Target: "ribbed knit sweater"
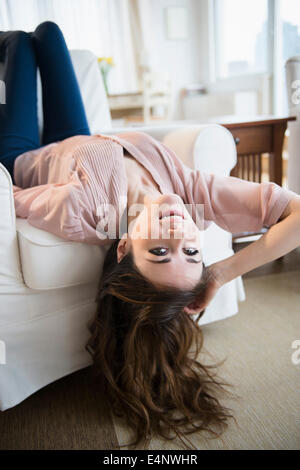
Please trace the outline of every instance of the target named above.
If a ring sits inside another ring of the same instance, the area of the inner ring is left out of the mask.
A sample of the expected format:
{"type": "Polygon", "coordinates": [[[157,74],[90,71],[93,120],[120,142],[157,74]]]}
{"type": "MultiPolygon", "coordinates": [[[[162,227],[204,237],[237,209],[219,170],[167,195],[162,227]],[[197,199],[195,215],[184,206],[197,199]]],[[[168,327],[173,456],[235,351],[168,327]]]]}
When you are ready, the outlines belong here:
{"type": "MultiPolygon", "coordinates": [[[[119,218],[126,208],[128,182],[125,169],[124,149],[149,172],[163,194],[172,193],[178,194],[185,204],[189,204],[192,209],[191,215],[195,220],[196,214],[195,206],[200,203],[204,209],[204,230],[213,222],[229,232],[255,231],[275,224],[278,220],[288,203],[296,194],[273,183],[267,182],[260,183],[249,182],[235,177],[215,175],[192,169],[183,164],[173,151],[165,145],[144,132],[128,132],[115,135],[76,136],[24,153],[16,158],[14,168],[14,196],[16,215],[27,219],[30,224],[65,239],[101,245],[112,242],[109,238],[105,240],[97,234],[97,225],[105,215],[102,211],[103,204],[111,204],[119,218]]],[[[121,236],[116,227],[116,237],[121,236]]]]}

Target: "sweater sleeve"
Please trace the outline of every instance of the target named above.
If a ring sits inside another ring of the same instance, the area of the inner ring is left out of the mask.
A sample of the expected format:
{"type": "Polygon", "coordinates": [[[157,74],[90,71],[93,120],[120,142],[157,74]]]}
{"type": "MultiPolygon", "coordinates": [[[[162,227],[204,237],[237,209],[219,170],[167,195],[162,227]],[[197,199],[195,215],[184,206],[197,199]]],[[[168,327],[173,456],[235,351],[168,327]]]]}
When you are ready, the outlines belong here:
{"type": "Polygon", "coordinates": [[[199,171],[192,170],[186,176],[186,185],[190,191],[190,195],[194,203],[204,204],[204,220],[213,221],[222,228],[232,233],[236,233],[248,231],[257,231],[264,227],[270,227],[277,222],[290,200],[297,196],[297,194],[278,185],[272,182],[261,182],[263,183],[250,182],[236,177],[226,176],[220,176],[199,171]]]}
{"type": "Polygon", "coordinates": [[[84,236],[81,223],[78,202],[75,192],[74,185],[70,183],[64,184],[45,184],[25,189],[15,186],[13,188],[16,217],[27,218],[30,224],[40,229],[47,231],[67,240],[79,241],[83,241],[84,236]]]}

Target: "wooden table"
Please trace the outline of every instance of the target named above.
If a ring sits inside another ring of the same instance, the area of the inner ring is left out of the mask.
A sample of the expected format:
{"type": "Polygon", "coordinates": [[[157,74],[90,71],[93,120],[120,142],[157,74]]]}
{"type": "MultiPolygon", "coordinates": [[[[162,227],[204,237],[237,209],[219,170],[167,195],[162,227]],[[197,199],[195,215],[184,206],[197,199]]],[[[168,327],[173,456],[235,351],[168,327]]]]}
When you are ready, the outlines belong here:
{"type": "Polygon", "coordinates": [[[282,155],[283,141],[288,121],[292,121],[296,120],[296,116],[270,116],[257,116],[257,117],[241,119],[241,117],[231,116],[220,117],[208,122],[216,122],[227,128],[232,134],[236,142],[238,158],[237,165],[231,170],[231,175],[239,177],[250,181],[261,182],[262,166],[262,154],[269,153],[269,180],[276,183],[281,186],[282,184],[282,167],[283,169],[282,155]]]}

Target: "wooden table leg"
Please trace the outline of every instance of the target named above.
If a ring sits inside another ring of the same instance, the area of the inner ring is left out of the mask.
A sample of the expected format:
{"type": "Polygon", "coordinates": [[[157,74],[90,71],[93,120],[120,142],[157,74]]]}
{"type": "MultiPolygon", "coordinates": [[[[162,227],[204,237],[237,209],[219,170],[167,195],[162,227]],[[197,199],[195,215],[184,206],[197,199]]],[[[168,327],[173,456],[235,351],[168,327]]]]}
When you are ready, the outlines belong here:
{"type": "Polygon", "coordinates": [[[282,184],[282,175],[283,169],[282,154],[284,137],[287,126],[287,123],[283,122],[273,124],[273,136],[272,141],[273,139],[273,152],[269,156],[269,177],[270,181],[274,182],[281,186],[282,184]]]}

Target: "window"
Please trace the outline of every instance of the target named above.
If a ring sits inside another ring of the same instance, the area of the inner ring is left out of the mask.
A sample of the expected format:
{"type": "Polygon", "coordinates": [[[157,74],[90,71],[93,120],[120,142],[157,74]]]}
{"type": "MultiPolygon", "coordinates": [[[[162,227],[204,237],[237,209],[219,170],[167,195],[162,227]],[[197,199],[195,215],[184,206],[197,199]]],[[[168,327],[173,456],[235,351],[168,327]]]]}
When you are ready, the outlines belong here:
{"type": "Polygon", "coordinates": [[[282,57],[284,64],[288,58],[296,55],[300,55],[300,4],[299,0],[281,0],[280,5],[281,30],[282,38],[282,57]]]}
{"type": "Polygon", "coordinates": [[[215,0],[214,6],[215,34],[215,69],[217,78],[225,78],[239,75],[266,72],[268,68],[268,0],[253,0],[249,1],[233,0],[215,0]]]}

